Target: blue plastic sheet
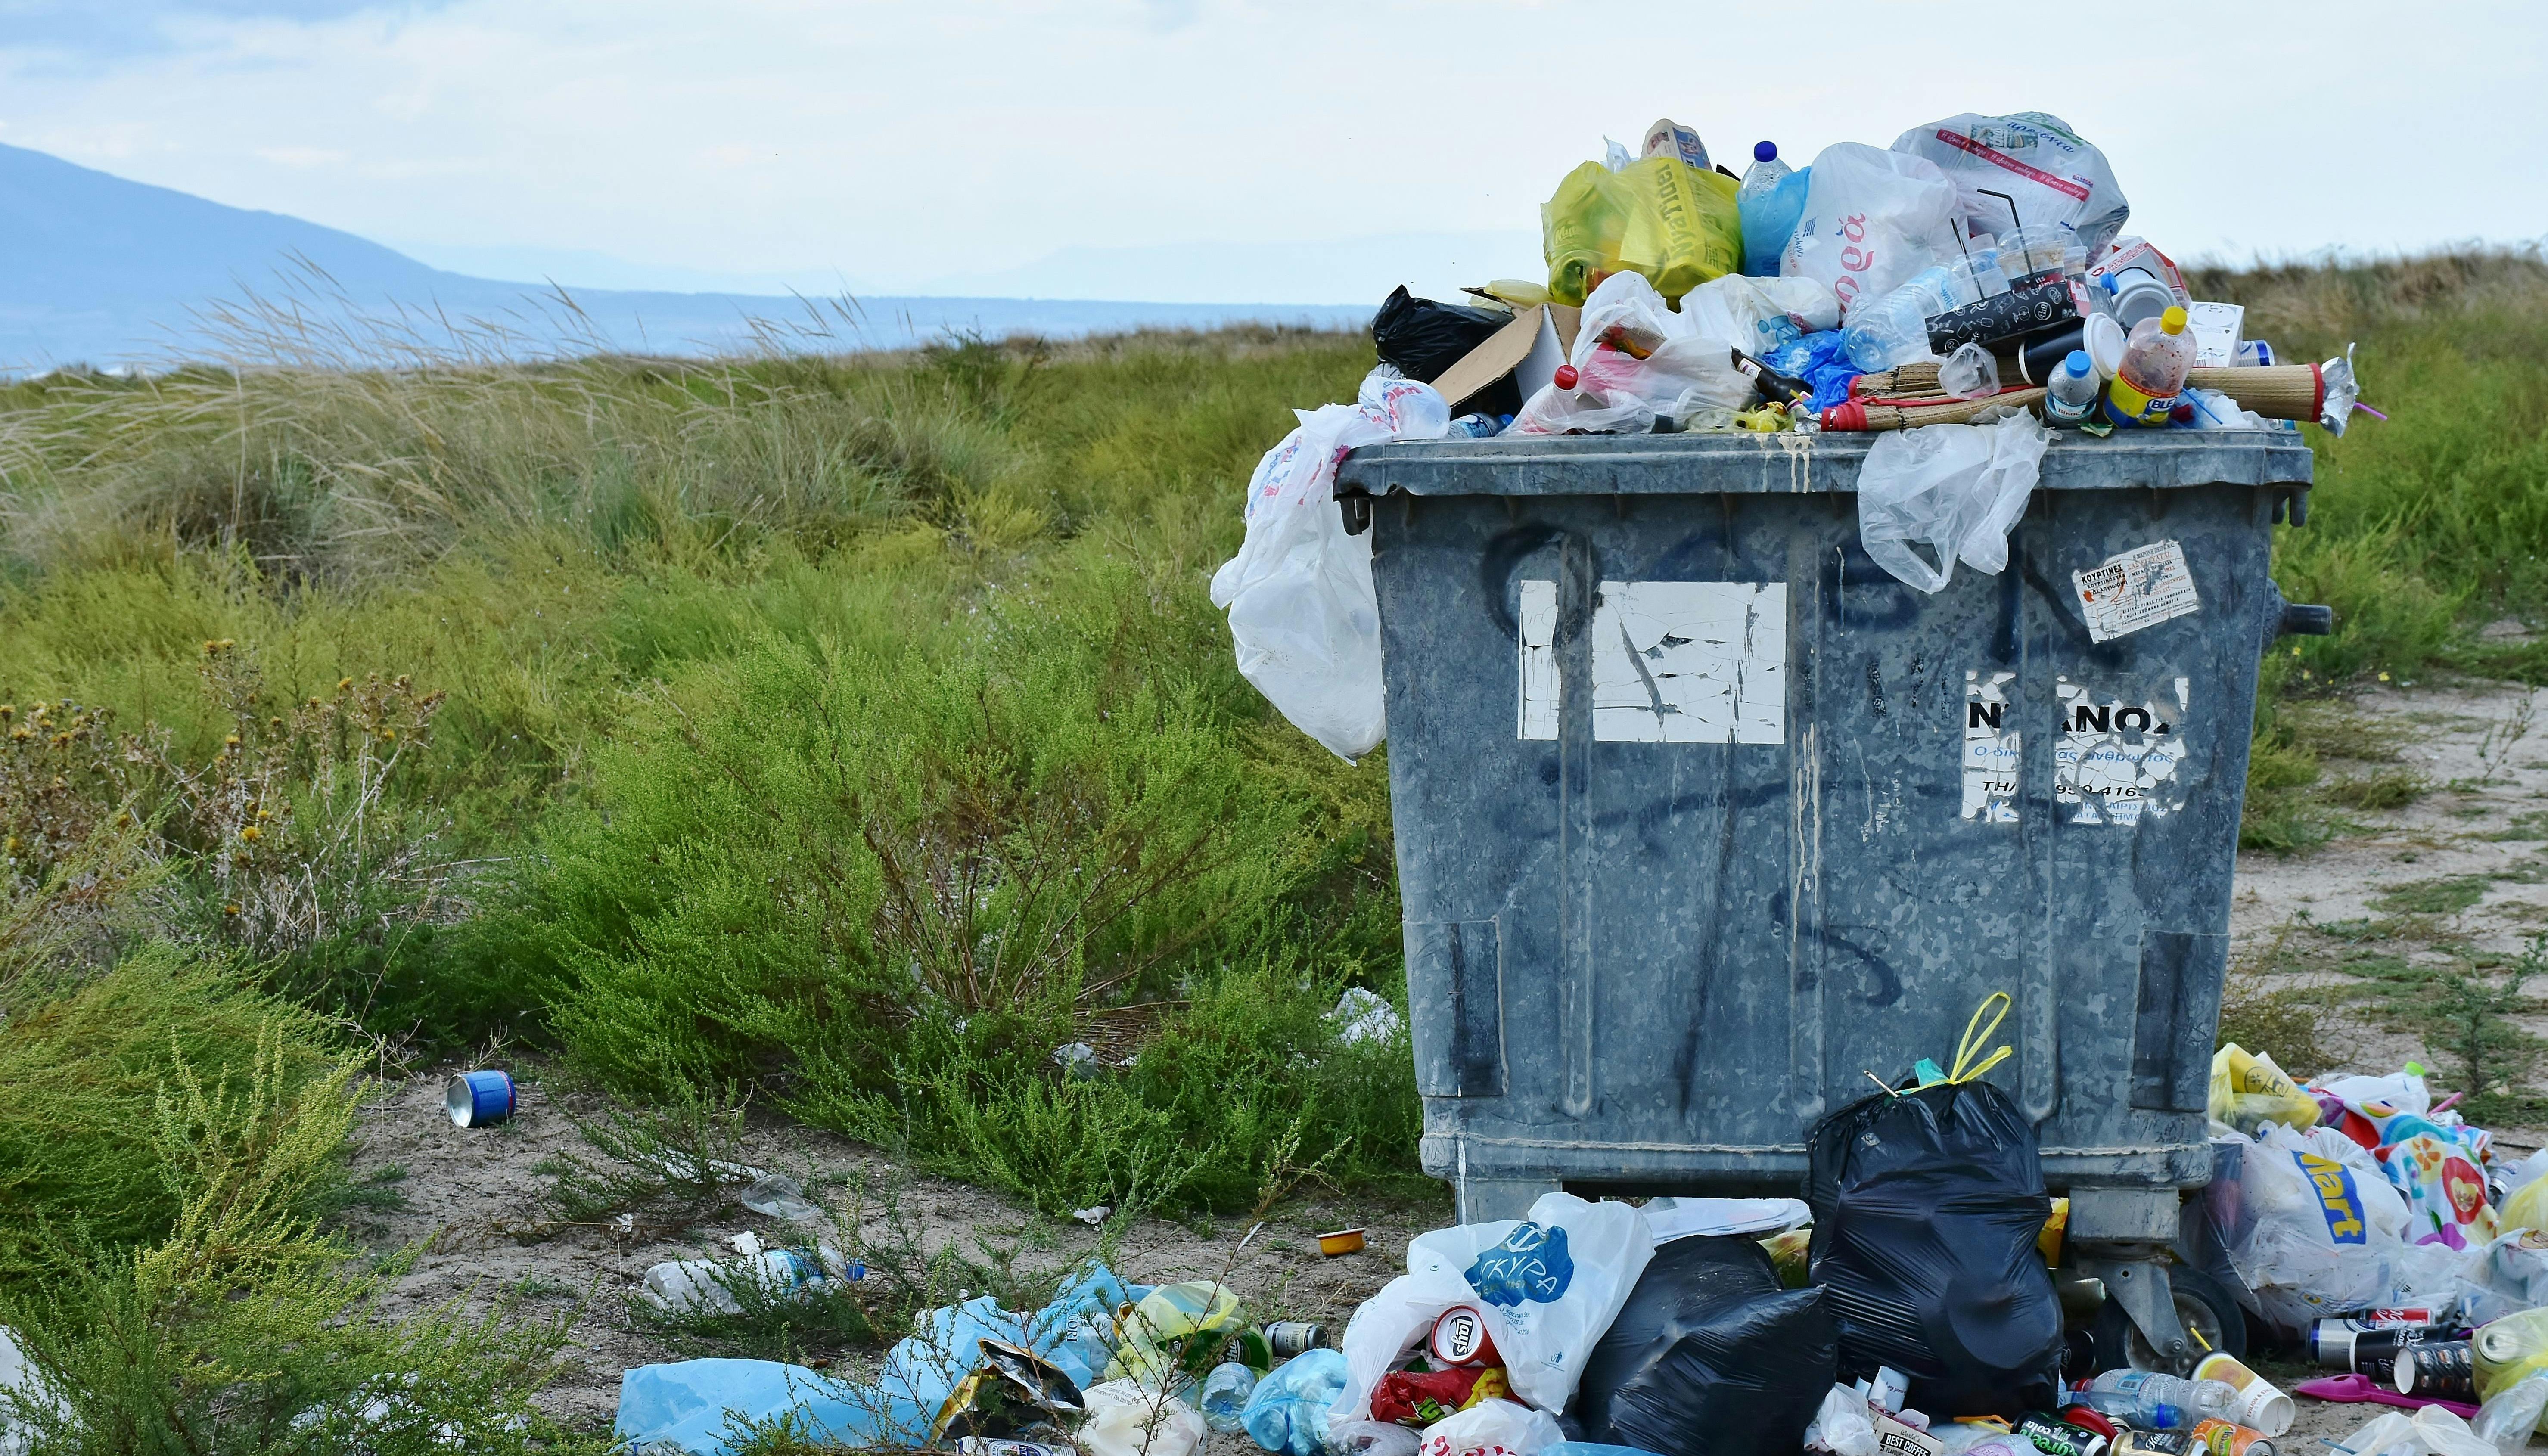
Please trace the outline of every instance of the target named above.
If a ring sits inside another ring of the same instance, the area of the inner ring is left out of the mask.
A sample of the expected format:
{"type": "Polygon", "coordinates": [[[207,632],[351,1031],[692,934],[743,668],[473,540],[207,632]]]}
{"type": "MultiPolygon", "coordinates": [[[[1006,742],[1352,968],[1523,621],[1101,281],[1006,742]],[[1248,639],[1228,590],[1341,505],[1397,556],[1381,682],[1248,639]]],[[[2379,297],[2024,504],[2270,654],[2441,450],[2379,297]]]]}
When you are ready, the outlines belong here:
{"type": "Polygon", "coordinates": [[[1329,1409],[1344,1389],[1348,1364],[1340,1349],[1313,1348],[1275,1368],[1255,1386],[1240,1416],[1246,1433],[1267,1451],[1286,1456],[1320,1456],[1327,1434],[1329,1409]]]}
{"type": "Polygon", "coordinates": [[[1104,1336],[1117,1306],[1135,1301],[1146,1287],[1126,1285],[1099,1264],[1071,1278],[1048,1305],[1028,1315],[1004,1311],[988,1296],[930,1312],[919,1329],[891,1347],[875,1382],[863,1385],[835,1381],[801,1367],[767,1361],[706,1359],[640,1367],[625,1371],[614,1434],[637,1450],[667,1443],[693,1456],[728,1456],[743,1417],[760,1422],[792,1413],[803,1436],[853,1446],[916,1447],[927,1443],[930,1425],[954,1387],[978,1363],[978,1340],[988,1337],[1023,1346],[1053,1363],[1083,1387],[1097,1383],[1112,1354],[1104,1336]]]}

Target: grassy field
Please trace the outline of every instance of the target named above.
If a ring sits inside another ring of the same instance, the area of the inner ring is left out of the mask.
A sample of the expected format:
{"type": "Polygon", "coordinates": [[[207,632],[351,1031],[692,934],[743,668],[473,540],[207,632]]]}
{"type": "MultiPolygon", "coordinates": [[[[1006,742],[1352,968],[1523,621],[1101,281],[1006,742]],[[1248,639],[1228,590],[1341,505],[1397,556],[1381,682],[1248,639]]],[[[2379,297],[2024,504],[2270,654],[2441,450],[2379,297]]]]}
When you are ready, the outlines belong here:
{"type": "MultiPolygon", "coordinates": [[[[1349,397],[1371,356],[1359,337],[1242,330],[1058,345],[962,343],[898,357],[192,371],[142,380],[61,375],[0,389],[0,1067],[53,1094],[0,1106],[0,1317],[81,1381],[76,1420],[129,1432],[103,1448],[285,1449],[399,1382],[419,1450],[443,1421],[498,1449],[550,1439],[526,1405],[559,1345],[555,1327],[502,1311],[380,1325],[359,1316],[395,1268],[347,1265],[326,1219],[353,1197],[335,1161],[365,1067],[400,1057],[520,1057],[642,1104],[766,1110],[852,1135],[1059,1213],[1093,1202],[1234,1210],[1302,1170],[1364,1187],[1411,1178],[1416,1113],[1406,1042],[1346,1044],[1325,1014],[1348,986],[1404,1000],[1384,767],[1344,767],[1276,719],[1238,677],[1204,584],[1238,541],[1238,488],[1299,408],[1349,397]]],[[[2457,254],[2400,262],[2198,274],[2196,294],[2246,303],[2249,331],[2304,359],[2359,341],[2367,399],[2392,416],[2323,440],[2312,525],[2282,537],[2278,575],[2294,599],[2333,602],[2341,630],[2270,658],[2246,838],[2257,849],[2303,851],[2343,812],[2319,790],[2308,717],[2282,705],[2370,674],[2548,672],[2536,648],[2490,646],[2480,625],[2540,610],[2548,509],[2548,271],[2534,255],[2457,254]]]]}

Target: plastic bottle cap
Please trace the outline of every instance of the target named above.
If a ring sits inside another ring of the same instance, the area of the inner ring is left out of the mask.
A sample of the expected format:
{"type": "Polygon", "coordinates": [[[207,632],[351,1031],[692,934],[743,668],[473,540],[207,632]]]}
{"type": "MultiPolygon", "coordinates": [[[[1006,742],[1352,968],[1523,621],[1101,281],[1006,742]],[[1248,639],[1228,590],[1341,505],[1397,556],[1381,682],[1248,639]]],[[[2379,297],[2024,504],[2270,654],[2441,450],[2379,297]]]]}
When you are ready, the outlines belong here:
{"type": "Polygon", "coordinates": [[[1777,158],[1777,149],[1774,142],[1767,140],[1757,141],[1752,153],[1757,161],[1769,161],[1777,158]]]}
{"type": "Polygon", "coordinates": [[[2164,333],[2175,334],[2183,332],[2187,326],[2188,317],[2184,308],[2170,305],[2160,316],[2161,329],[2164,333]]]}
{"type": "Polygon", "coordinates": [[[1553,382],[1557,388],[1564,390],[1573,390],[1577,385],[1580,375],[1572,364],[1558,366],[1553,373],[1553,382]]]}
{"type": "Polygon", "coordinates": [[[2066,356],[2063,363],[2063,371],[2073,378],[2089,376],[2093,371],[2093,364],[2085,349],[2073,349],[2066,356]]]}

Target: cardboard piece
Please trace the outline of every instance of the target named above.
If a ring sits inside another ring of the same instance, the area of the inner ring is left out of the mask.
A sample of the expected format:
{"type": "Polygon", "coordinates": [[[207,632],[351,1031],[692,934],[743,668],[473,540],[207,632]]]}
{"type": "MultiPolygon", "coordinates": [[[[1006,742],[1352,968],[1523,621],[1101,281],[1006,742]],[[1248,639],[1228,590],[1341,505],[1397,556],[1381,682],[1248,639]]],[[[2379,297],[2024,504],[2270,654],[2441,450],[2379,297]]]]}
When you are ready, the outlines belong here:
{"type": "Polygon", "coordinates": [[[1509,374],[1514,377],[1524,401],[1551,382],[1556,367],[1570,358],[1580,320],[1580,309],[1545,303],[1518,311],[1510,321],[1442,373],[1433,383],[1457,416],[1464,403],[1509,374]]]}

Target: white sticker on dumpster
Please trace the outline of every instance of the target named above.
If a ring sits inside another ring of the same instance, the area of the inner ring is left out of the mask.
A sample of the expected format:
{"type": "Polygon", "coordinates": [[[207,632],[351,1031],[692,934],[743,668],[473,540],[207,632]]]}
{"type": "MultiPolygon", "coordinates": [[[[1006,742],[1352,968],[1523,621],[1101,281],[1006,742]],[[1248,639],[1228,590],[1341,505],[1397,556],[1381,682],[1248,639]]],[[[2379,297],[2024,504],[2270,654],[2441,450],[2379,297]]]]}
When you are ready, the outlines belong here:
{"type": "Polygon", "coordinates": [[[2022,734],[2012,716],[2006,688],[2017,678],[2013,672],[1995,672],[1987,679],[1968,669],[1964,709],[1961,819],[1998,824],[2018,823],[2017,802],[2022,734]]]}
{"type": "MultiPolygon", "coordinates": [[[[1784,739],[1786,585],[1699,582],[1602,582],[1591,623],[1593,737],[1600,742],[1776,744],[1784,739]]],[[[1556,583],[1529,579],[1518,584],[1518,737],[1524,740],[1556,740],[1562,684],[1553,645],[1557,611],[1556,583]]]]}
{"type": "Polygon", "coordinates": [[[2179,541],[2167,538],[2112,557],[2098,567],[2073,573],[2074,588],[2090,634],[2097,643],[2109,641],[2169,619],[2197,612],[2201,605],[2179,541]]]}
{"type": "Polygon", "coordinates": [[[2069,823],[2130,826],[2184,809],[2184,785],[2177,772],[2187,754],[2181,728],[2189,702],[2190,680],[2180,677],[2173,680],[2172,705],[2157,693],[2137,704],[2122,696],[2100,694],[2063,677],[2055,685],[2062,730],[2055,745],[2055,811],[2069,823]]]}

